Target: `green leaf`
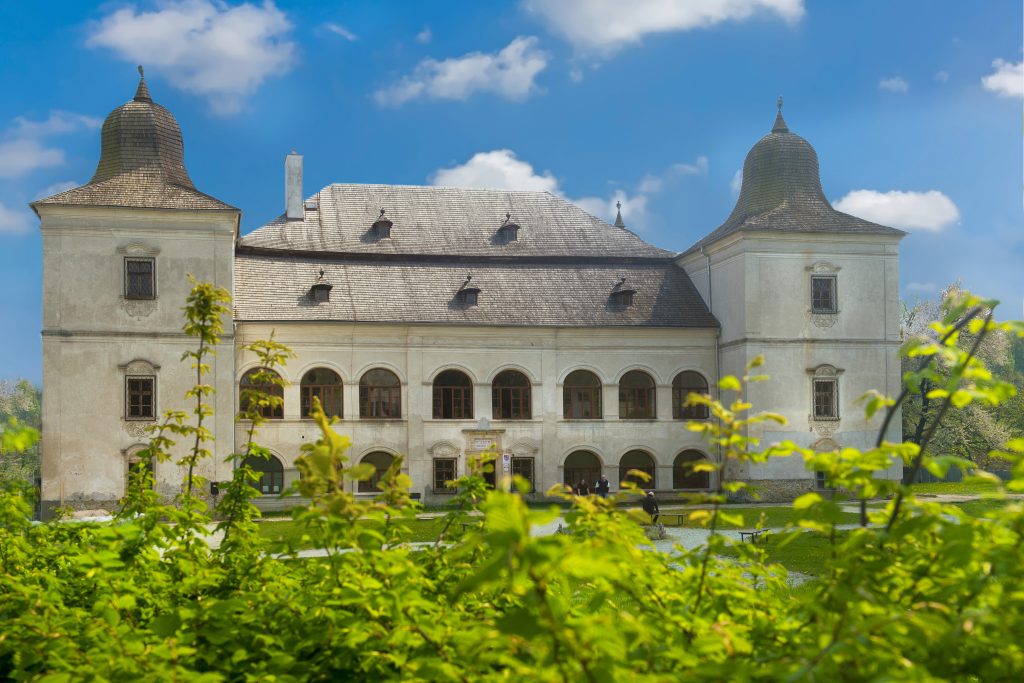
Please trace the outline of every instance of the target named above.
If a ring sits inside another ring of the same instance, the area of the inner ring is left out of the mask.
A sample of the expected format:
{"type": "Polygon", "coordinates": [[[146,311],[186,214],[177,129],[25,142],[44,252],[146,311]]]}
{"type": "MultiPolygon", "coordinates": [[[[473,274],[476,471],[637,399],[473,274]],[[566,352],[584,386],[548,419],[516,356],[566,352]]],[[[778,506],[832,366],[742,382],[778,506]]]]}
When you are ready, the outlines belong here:
{"type": "Polygon", "coordinates": [[[793,510],[803,510],[813,506],[819,503],[823,500],[820,494],[813,492],[809,492],[800,496],[793,501],[793,510]]]}

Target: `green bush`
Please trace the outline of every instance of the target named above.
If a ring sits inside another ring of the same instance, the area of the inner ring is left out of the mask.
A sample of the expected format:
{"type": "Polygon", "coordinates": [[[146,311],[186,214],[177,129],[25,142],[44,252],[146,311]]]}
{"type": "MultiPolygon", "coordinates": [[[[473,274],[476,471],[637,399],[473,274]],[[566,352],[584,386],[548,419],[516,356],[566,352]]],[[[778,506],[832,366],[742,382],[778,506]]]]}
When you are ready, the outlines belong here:
{"type": "MultiPolygon", "coordinates": [[[[243,415],[252,422],[249,442],[214,515],[226,539],[216,550],[208,547],[206,530],[212,515],[194,492],[202,489],[193,468],[206,454],[206,388],[193,389],[194,419],[170,412],[155,430],[145,458],[166,458],[171,438],[188,438],[193,446],[181,464],[188,472],[175,505],[163,505],[149,489],[146,468],[138,468],[116,524],[30,523],[28,503],[16,491],[0,496],[0,677],[21,680],[295,681],[300,680],[538,681],[793,680],[1018,680],[1024,664],[1024,512],[1017,502],[975,519],[952,507],[915,499],[912,489],[874,477],[894,459],[939,473],[962,461],[928,452],[928,437],[915,444],[880,443],[870,451],[809,452],[788,444],[760,445],[745,436],[748,425],[780,416],[752,413],[742,397],[749,375],[721,382],[727,404],[692,395],[716,417],[700,427],[724,455],[712,467],[723,473],[727,461],[803,456],[809,468],[860,499],[892,492],[888,507],[870,513],[875,524],[838,534],[839,504],[812,492],[794,502],[800,528],[814,529],[827,556],[818,580],[794,590],[784,568],[769,562],[761,546],[731,543],[719,533],[697,551],[652,552],[637,518],[610,499],[567,497],[566,534],[531,537],[530,528],[552,520],[560,511],[529,509],[515,488],[487,490],[482,474],[487,457],[458,482],[457,506],[441,524],[436,543],[414,549],[399,543],[418,508],[396,461],[373,501],[354,497],[340,483],[370,476],[363,466],[347,462],[348,441],[317,411],[321,439],[303,449],[299,490],[312,503],[293,515],[323,558],[274,557],[255,528],[253,470],[241,463],[262,451],[255,441],[259,415],[243,415]],[[459,522],[472,509],[483,514],[482,526],[465,528],[459,522]]],[[[1013,394],[956,340],[958,330],[1024,332],[1020,323],[996,323],[984,302],[969,298],[936,327],[936,339],[909,351],[920,363],[904,379],[912,392],[926,376],[937,416],[979,400],[996,406],[1013,394]],[[930,369],[934,357],[944,360],[941,374],[930,369]]],[[[191,358],[202,388],[203,356],[215,345],[217,308],[226,301],[223,293],[199,284],[190,300],[190,332],[202,341],[191,358]]],[[[713,530],[734,515],[718,509],[727,496],[745,485],[723,480],[692,519],[713,530]]],[[[1024,439],[1015,439],[1000,453],[1014,473],[1011,482],[993,484],[997,493],[1024,490],[1024,439]]],[[[892,419],[904,397],[872,395],[865,408],[892,419]]],[[[286,360],[288,351],[271,341],[254,348],[267,370],[286,360]]],[[[8,428],[3,443],[20,448],[32,439],[8,428]]],[[[773,539],[771,547],[804,541],[796,530],[773,539]]]]}

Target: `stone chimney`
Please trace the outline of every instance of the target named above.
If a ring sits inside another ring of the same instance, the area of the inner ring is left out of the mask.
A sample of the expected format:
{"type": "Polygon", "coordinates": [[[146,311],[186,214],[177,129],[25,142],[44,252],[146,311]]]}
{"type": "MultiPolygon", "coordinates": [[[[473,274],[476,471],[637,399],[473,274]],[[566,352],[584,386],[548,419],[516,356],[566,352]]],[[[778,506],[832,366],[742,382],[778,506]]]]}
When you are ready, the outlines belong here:
{"type": "Polygon", "coordinates": [[[302,220],[304,216],[302,185],[302,165],[303,157],[294,151],[286,156],[285,171],[286,215],[287,220],[302,220]]]}

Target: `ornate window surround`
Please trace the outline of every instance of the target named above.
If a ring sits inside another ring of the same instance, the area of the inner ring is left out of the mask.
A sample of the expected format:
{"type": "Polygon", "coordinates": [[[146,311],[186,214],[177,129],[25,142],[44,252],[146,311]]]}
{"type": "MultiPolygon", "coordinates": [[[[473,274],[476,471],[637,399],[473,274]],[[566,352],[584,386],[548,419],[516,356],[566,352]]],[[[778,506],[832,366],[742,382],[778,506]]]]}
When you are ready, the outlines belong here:
{"type": "Polygon", "coordinates": [[[118,366],[120,372],[123,391],[121,417],[125,430],[133,436],[141,437],[147,435],[146,428],[157,421],[159,413],[159,385],[158,378],[160,366],[145,359],[137,358],[118,366]],[[128,379],[138,377],[153,378],[153,412],[152,417],[129,417],[128,402],[128,379]]]}
{"type": "Polygon", "coordinates": [[[842,268],[828,261],[820,260],[805,268],[808,273],[806,280],[806,300],[808,304],[807,312],[811,323],[820,328],[830,328],[835,325],[841,312],[839,301],[838,274],[842,268]],[[836,282],[834,291],[835,297],[835,310],[831,312],[815,312],[813,305],[813,278],[822,276],[831,276],[836,282]]]}

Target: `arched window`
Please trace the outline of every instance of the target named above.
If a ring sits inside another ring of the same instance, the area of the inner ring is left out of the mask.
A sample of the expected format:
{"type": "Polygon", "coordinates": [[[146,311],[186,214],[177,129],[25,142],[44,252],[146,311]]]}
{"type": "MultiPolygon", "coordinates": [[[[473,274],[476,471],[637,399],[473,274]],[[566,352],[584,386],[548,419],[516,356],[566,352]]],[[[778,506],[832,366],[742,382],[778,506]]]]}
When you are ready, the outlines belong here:
{"type": "Polygon", "coordinates": [[[693,371],[684,371],[675,376],[672,387],[673,403],[673,419],[707,419],[709,415],[707,406],[701,405],[685,405],[687,396],[692,393],[708,395],[708,383],[701,374],[693,371]]]}
{"type": "Polygon", "coordinates": [[[673,465],[673,489],[708,489],[710,485],[710,472],[694,472],[693,467],[698,463],[706,460],[704,454],[699,451],[690,449],[682,452],[676,456],[673,465]]]}
{"type": "Polygon", "coordinates": [[[492,384],[492,413],[493,419],[528,419],[532,418],[531,405],[531,385],[529,380],[523,373],[513,370],[505,370],[496,376],[492,384]]]}
{"type": "Polygon", "coordinates": [[[621,482],[633,481],[638,487],[654,489],[656,484],[655,476],[656,472],[654,459],[647,452],[639,450],[631,450],[624,454],[620,460],[619,467],[619,477],[621,482]],[[649,475],[649,479],[643,480],[639,477],[629,475],[630,470],[639,470],[649,475]]]}
{"type": "Polygon", "coordinates": [[[577,370],[570,373],[565,379],[563,394],[563,414],[565,419],[602,419],[601,399],[602,387],[600,379],[593,373],[585,370],[577,370]]]}
{"type": "Polygon", "coordinates": [[[380,481],[386,473],[393,461],[393,456],[387,452],[377,451],[368,454],[362,458],[361,464],[370,464],[374,466],[375,470],[369,479],[363,480],[358,482],[358,492],[363,493],[375,493],[379,491],[378,485],[380,481]]]}
{"type": "Polygon", "coordinates": [[[268,419],[282,419],[284,414],[283,405],[283,387],[280,381],[280,377],[275,371],[264,368],[253,368],[245,373],[240,382],[240,408],[242,412],[250,411],[254,405],[261,416],[268,419]],[[281,399],[272,405],[260,398],[259,394],[263,394],[281,399]],[[276,381],[271,381],[272,377],[276,381]]]}
{"type": "Polygon", "coordinates": [[[447,370],[439,374],[435,379],[433,385],[433,419],[473,419],[473,387],[472,382],[466,374],[457,370],[447,370]]]}
{"type": "Polygon", "coordinates": [[[264,494],[279,494],[283,487],[283,465],[275,456],[271,455],[267,458],[252,456],[245,459],[244,464],[260,474],[260,479],[256,482],[250,482],[252,486],[264,494]]]}
{"type": "Polygon", "coordinates": [[[564,483],[576,490],[581,482],[586,482],[592,490],[601,474],[601,463],[595,454],[589,451],[579,450],[571,453],[566,459],[564,465],[564,483]]]}
{"type": "Polygon", "coordinates": [[[301,408],[301,417],[306,418],[310,417],[314,397],[318,399],[326,416],[331,417],[341,417],[343,405],[343,386],[340,376],[335,372],[327,368],[315,368],[304,374],[300,386],[301,408]]]}
{"type": "Polygon", "coordinates": [[[360,402],[360,417],[374,419],[396,419],[401,417],[401,385],[397,376],[389,370],[377,368],[368,371],[361,377],[359,390],[360,402]]]}
{"type": "Polygon", "coordinates": [[[624,374],[619,383],[619,419],[652,419],[656,417],[655,396],[655,382],[646,372],[635,370],[624,374]]]}

